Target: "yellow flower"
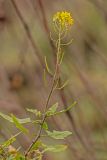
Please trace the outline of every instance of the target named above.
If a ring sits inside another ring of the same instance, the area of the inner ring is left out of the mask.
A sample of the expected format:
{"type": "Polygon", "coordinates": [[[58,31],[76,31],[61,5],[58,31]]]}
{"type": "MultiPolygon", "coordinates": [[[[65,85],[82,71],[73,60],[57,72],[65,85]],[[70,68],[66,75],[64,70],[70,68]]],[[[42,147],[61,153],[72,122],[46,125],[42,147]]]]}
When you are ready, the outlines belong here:
{"type": "Polygon", "coordinates": [[[74,21],[72,17],[71,13],[64,11],[60,12],[57,12],[53,17],[53,22],[54,22],[58,23],[56,24],[61,26],[64,27],[71,26],[72,25],[74,21]]]}

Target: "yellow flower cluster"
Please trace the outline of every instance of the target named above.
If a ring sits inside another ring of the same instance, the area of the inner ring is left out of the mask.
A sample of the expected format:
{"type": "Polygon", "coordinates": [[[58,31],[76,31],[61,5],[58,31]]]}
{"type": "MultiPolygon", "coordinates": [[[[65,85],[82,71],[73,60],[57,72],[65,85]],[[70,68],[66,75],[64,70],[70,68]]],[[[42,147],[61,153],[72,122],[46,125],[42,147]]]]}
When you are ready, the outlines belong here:
{"type": "Polygon", "coordinates": [[[57,22],[57,24],[63,26],[61,27],[71,26],[72,25],[74,21],[72,17],[71,13],[64,11],[60,12],[57,12],[53,17],[53,22],[57,22]]]}

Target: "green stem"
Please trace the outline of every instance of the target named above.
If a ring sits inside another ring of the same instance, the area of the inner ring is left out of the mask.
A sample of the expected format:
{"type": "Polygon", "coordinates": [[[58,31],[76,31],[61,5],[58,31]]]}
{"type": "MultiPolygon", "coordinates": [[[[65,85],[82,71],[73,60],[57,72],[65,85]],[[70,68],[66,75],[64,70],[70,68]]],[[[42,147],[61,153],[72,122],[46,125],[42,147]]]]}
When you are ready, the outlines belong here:
{"type": "Polygon", "coordinates": [[[60,29],[59,30],[58,43],[57,52],[57,56],[55,70],[54,75],[52,81],[52,85],[47,99],[44,112],[42,121],[40,127],[36,136],[33,140],[29,147],[28,148],[25,153],[25,160],[27,160],[28,153],[29,153],[32,147],[38,140],[41,136],[42,128],[43,123],[44,123],[46,118],[47,118],[46,114],[48,107],[52,94],[54,90],[54,87],[57,81],[56,80],[58,79],[59,73],[59,61],[60,57],[59,59],[60,55],[60,53],[61,47],[60,49],[61,44],[60,29]]]}

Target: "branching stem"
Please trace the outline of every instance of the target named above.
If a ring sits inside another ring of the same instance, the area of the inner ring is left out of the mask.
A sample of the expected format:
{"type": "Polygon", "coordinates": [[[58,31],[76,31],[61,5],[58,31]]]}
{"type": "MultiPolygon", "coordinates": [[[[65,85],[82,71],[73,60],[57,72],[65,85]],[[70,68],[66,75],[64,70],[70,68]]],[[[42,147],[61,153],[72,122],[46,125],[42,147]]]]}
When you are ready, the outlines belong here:
{"type": "Polygon", "coordinates": [[[49,103],[53,92],[55,88],[54,88],[56,85],[59,74],[59,69],[60,63],[59,62],[60,58],[61,46],[61,39],[60,28],[59,30],[58,42],[57,51],[57,56],[55,70],[54,75],[52,81],[52,85],[47,99],[45,107],[43,116],[42,121],[40,127],[36,136],[33,140],[31,144],[29,146],[25,152],[25,160],[27,160],[27,157],[34,144],[38,141],[41,136],[42,131],[42,127],[47,117],[46,113],[48,108],[49,103]]]}

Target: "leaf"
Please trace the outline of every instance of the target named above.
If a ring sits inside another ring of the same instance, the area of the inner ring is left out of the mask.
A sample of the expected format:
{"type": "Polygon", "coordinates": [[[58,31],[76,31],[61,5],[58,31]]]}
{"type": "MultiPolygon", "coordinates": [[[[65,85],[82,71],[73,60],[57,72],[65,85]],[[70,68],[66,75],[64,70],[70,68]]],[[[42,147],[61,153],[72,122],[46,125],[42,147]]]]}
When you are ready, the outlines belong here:
{"type": "Polygon", "coordinates": [[[57,112],[53,115],[58,115],[64,113],[68,111],[78,103],[75,101],[74,102],[74,103],[70,105],[70,106],[63,110],[57,112]]]}
{"type": "Polygon", "coordinates": [[[9,146],[11,144],[15,141],[17,140],[15,139],[17,138],[13,137],[11,138],[5,142],[2,146],[5,147],[9,146]]]}
{"type": "Polygon", "coordinates": [[[31,109],[27,108],[27,111],[34,114],[39,117],[43,114],[42,113],[36,109],[31,109]]]}
{"type": "Polygon", "coordinates": [[[24,127],[23,126],[17,118],[12,114],[11,115],[12,119],[16,127],[24,133],[28,133],[28,130],[24,127]]]}
{"type": "Polygon", "coordinates": [[[32,122],[32,123],[41,125],[42,120],[41,122],[41,120],[35,120],[33,121],[32,122]]]}
{"type": "Polygon", "coordinates": [[[67,149],[67,145],[57,145],[53,146],[45,146],[45,150],[44,148],[43,153],[48,151],[53,152],[61,152],[67,149]]]}
{"type": "Polygon", "coordinates": [[[10,122],[13,122],[11,117],[7,115],[0,112],[0,116],[6,120],[10,122]]]}
{"type": "Polygon", "coordinates": [[[25,160],[25,156],[24,156],[20,154],[16,154],[18,155],[15,157],[16,158],[12,160],[25,160]]]}
{"type": "Polygon", "coordinates": [[[37,141],[36,144],[35,142],[31,149],[32,150],[37,150],[41,145],[42,147],[42,142],[41,141],[37,141]]]}
{"type": "MultiPolygon", "coordinates": [[[[0,112],[0,116],[6,120],[12,123],[13,123],[13,121],[12,117],[9,116],[0,112]]],[[[23,124],[30,123],[31,122],[30,118],[21,119],[17,118],[20,123],[23,124]]]]}
{"type": "Polygon", "coordinates": [[[31,122],[30,118],[26,118],[22,119],[17,118],[19,122],[19,123],[23,124],[30,123],[31,122]]]}
{"type": "Polygon", "coordinates": [[[48,130],[48,124],[45,122],[42,124],[42,120],[35,120],[37,121],[33,121],[31,122],[37,124],[42,125],[42,127],[43,129],[48,130]]]}
{"type": "Polygon", "coordinates": [[[16,137],[22,132],[20,132],[10,138],[10,139],[6,141],[2,144],[2,148],[3,146],[4,148],[9,146],[10,145],[15,141],[16,141],[16,137]]]}
{"type": "Polygon", "coordinates": [[[42,125],[42,128],[46,130],[48,130],[48,125],[45,121],[42,125]]]}
{"type": "Polygon", "coordinates": [[[15,156],[14,155],[10,155],[9,158],[8,156],[6,160],[14,160],[15,158],[15,156]]]}
{"type": "Polygon", "coordinates": [[[49,137],[56,139],[63,139],[71,135],[73,133],[69,131],[59,131],[53,130],[53,132],[47,131],[46,131],[49,137]]]}
{"type": "Polygon", "coordinates": [[[15,155],[11,155],[5,160],[25,160],[25,157],[19,154],[15,155]]]}
{"type": "Polygon", "coordinates": [[[58,107],[58,103],[55,104],[51,107],[49,109],[46,113],[47,117],[48,116],[54,115],[58,107]]]}

